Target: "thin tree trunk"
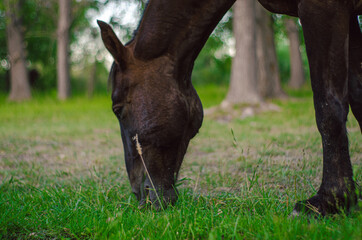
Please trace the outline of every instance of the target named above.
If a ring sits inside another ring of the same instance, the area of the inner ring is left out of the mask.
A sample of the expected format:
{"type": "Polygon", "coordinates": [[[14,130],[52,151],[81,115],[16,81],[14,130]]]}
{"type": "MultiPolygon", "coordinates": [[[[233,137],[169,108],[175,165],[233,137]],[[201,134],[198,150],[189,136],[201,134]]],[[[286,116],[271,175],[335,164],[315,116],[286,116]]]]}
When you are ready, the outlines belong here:
{"type": "Polygon", "coordinates": [[[256,49],[258,69],[257,73],[258,85],[258,89],[259,93],[262,98],[276,98],[285,97],[286,95],[282,89],[277,58],[275,45],[274,38],[273,21],[271,15],[258,3],[256,3],[256,31],[257,45],[256,49]]]}
{"type": "Polygon", "coordinates": [[[298,89],[299,88],[304,84],[305,80],[305,76],[304,72],[302,59],[301,57],[299,35],[298,29],[294,19],[293,19],[289,17],[285,17],[284,20],[289,40],[290,46],[290,55],[291,75],[289,85],[292,88],[298,89]]]}
{"type": "Polygon", "coordinates": [[[69,32],[71,20],[71,0],[59,0],[59,15],[57,35],[57,72],[58,94],[58,98],[63,100],[68,98],[70,95],[70,87],[69,52],[69,32]]]}
{"type": "Polygon", "coordinates": [[[31,94],[27,70],[26,67],[26,54],[22,29],[22,25],[20,15],[21,1],[15,0],[5,0],[6,14],[7,22],[7,45],[10,63],[11,64],[10,73],[10,91],[9,100],[14,101],[19,101],[31,98],[31,94]]]}
{"type": "Polygon", "coordinates": [[[236,53],[232,63],[232,68],[230,84],[227,96],[224,102],[233,104],[238,103],[257,103],[261,102],[261,98],[258,93],[257,86],[256,46],[255,17],[255,0],[237,0],[234,6],[233,31],[234,32],[236,53]]]}
{"type": "Polygon", "coordinates": [[[90,73],[91,73],[88,80],[87,93],[88,91],[88,98],[92,98],[93,96],[96,82],[96,78],[97,68],[98,61],[95,59],[94,63],[92,64],[90,73]]]}

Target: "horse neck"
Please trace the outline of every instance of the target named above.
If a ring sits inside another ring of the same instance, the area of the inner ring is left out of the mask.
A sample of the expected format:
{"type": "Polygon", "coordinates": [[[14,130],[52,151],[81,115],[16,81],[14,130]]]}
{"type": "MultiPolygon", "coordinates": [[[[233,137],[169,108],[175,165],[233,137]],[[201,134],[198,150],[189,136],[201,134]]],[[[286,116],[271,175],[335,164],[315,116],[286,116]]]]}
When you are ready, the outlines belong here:
{"type": "Polygon", "coordinates": [[[144,60],[156,58],[160,56],[167,55],[171,56],[180,66],[185,72],[185,67],[191,73],[193,63],[213,30],[226,12],[231,7],[235,0],[165,0],[150,0],[139,25],[135,39],[135,56],[144,60]]]}

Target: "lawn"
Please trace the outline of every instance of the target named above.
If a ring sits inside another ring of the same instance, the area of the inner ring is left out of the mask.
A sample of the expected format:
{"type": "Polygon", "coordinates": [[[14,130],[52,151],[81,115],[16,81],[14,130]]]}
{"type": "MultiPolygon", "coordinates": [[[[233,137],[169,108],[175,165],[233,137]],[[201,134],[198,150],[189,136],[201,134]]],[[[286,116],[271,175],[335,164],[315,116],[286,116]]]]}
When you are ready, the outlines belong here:
{"type": "MultiPolygon", "coordinates": [[[[308,89],[303,91],[291,92],[292,97],[286,101],[274,100],[273,104],[279,107],[279,111],[264,111],[252,117],[228,119],[218,116],[206,116],[199,134],[191,141],[180,172],[179,183],[179,201],[160,213],[150,209],[139,210],[137,201],[132,194],[125,168],[122,146],[118,123],[111,110],[110,96],[97,96],[92,99],[76,97],[64,102],[60,102],[51,97],[38,97],[26,103],[8,103],[4,95],[0,97],[0,239],[203,239],[362,239],[362,214],[357,209],[348,215],[344,214],[318,219],[301,216],[297,218],[289,217],[295,202],[309,197],[317,191],[321,180],[322,162],[321,142],[315,123],[311,93],[308,89]]],[[[354,177],[361,185],[362,179],[362,136],[356,121],[351,113],[347,125],[349,133],[351,157],[354,167],[354,177]]],[[[203,103],[207,108],[219,103],[225,95],[226,87],[210,87],[198,89],[203,103]]]]}

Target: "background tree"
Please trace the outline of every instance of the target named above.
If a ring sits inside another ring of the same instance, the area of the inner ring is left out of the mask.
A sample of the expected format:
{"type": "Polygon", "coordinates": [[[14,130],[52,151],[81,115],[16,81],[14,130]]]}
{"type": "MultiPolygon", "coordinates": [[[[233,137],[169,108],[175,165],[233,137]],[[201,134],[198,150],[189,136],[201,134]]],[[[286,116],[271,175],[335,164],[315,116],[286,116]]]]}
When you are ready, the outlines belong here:
{"type": "MultiPolygon", "coordinates": [[[[27,1],[23,1],[20,10],[23,21],[24,43],[27,55],[27,68],[33,72],[38,72],[38,78],[31,82],[31,86],[35,91],[46,92],[51,94],[56,93],[57,87],[57,34],[58,12],[59,8],[58,4],[58,0],[31,0],[27,1]]],[[[84,92],[87,80],[89,75],[89,71],[85,71],[87,67],[83,62],[84,53],[89,50],[87,47],[91,41],[90,40],[91,14],[98,15],[98,10],[104,7],[104,1],[88,0],[72,0],[72,21],[70,27],[69,41],[70,47],[70,65],[75,66],[70,73],[70,79],[72,87],[72,92],[79,93],[84,92]]],[[[7,87],[7,82],[8,70],[10,65],[6,45],[5,12],[6,8],[2,1],[0,1],[0,92],[8,92],[7,87]]],[[[107,54],[100,54],[98,67],[100,68],[97,76],[101,86],[100,91],[106,91],[106,87],[102,87],[107,83],[107,71],[104,65],[104,56],[107,54]]],[[[101,43],[98,47],[101,48],[101,43]]]]}
{"type": "Polygon", "coordinates": [[[18,101],[31,98],[31,94],[26,66],[26,53],[24,45],[23,34],[23,28],[21,18],[21,9],[23,2],[19,0],[5,0],[7,31],[7,44],[8,54],[10,62],[10,91],[9,100],[18,101]]]}
{"type": "Polygon", "coordinates": [[[258,65],[257,72],[257,83],[258,91],[262,99],[269,98],[276,98],[285,97],[286,95],[282,89],[280,76],[277,58],[275,42],[274,38],[273,19],[271,14],[266,10],[257,2],[255,10],[256,10],[256,43],[257,65],[258,65]]]}
{"type": "Polygon", "coordinates": [[[234,32],[236,53],[234,57],[233,62],[230,83],[228,93],[224,103],[250,103],[254,104],[262,101],[267,98],[273,98],[286,96],[281,87],[281,82],[278,64],[274,37],[273,20],[270,14],[258,3],[254,1],[244,1],[238,0],[234,6],[233,31],[234,32]]]}
{"type": "Polygon", "coordinates": [[[58,99],[67,99],[70,95],[70,82],[69,49],[69,33],[71,21],[71,0],[59,0],[59,17],[57,33],[57,65],[58,99]]]}
{"type": "Polygon", "coordinates": [[[255,7],[255,0],[239,0],[234,4],[233,13],[233,31],[235,38],[235,47],[236,51],[232,63],[231,78],[229,88],[224,104],[247,103],[259,103],[261,100],[257,87],[257,74],[256,51],[256,36],[255,7]]]}
{"type": "MultiPolygon", "coordinates": [[[[136,28],[144,6],[145,0],[125,0],[120,2],[115,0],[71,0],[71,19],[69,35],[69,47],[70,82],[72,94],[77,95],[82,94],[107,93],[107,79],[111,60],[99,38],[99,31],[94,20],[101,17],[111,24],[124,43],[130,40],[136,28]],[[102,15],[103,9],[112,16],[102,15]]],[[[47,94],[56,95],[57,91],[57,32],[59,16],[58,0],[30,0],[22,2],[20,10],[22,18],[24,42],[26,57],[26,65],[28,72],[36,73],[37,78],[30,80],[30,85],[34,92],[43,92],[47,94]]],[[[222,85],[225,90],[230,82],[232,59],[235,54],[234,39],[232,35],[232,13],[230,10],[224,17],[210,37],[196,60],[192,78],[193,83],[198,89],[208,85],[222,85]]],[[[273,92],[268,93],[274,86],[278,86],[279,80],[272,84],[272,79],[278,79],[277,69],[275,74],[268,73],[266,66],[278,68],[274,57],[262,57],[266,50],[274,51],[274,47],[257,48],[256,56],[256,72],[258,81],[255,82],[260,99],[274,96],[273,92]],[[270,63],[260,63],[260,59],[267,59],[270,63]],[[265,85],[259,82],[265,80],[265,85]]],[[[283,18],[277,15],[272,15],[274,20],[273,25],[275,32],[280,77],[285,84],[290,77],[289,46],[283,18]]],[[[5,13],[5,2],[0,0],[0,94],[8,93],[8,84],[10,61],[6,43],[7,39],[5,13]]],[[[265,34],[272,28],[270,23],[265,31],[256,31],[255,43],[264,46],[261,42],[272,39],[265,34]],[[264,37],[258,37],[261,32],[264,37]]],[[[301,48],[304,64],[306,61],[302,37],[301,42],[301,48]]],[[[256,30],[260,29],[260,25],[267,21],[258,19],[254,26],[259,26],[256,30]]],[[[218,95],[220,99],[224,97],[225,92],[221,90],[222,94],[218,95]]],[[[248,85],[241,83],[240,87],[244,88],[248,85]]],[[[245,61],[246,57],[242,57],[239,61],[245,61]]],[[[239,92],[238,97],[243,95],[239,92]]],[[[238,52],[241,47],[237,47],[238,52]]]]}
{"type": "Polygon", "coordinates": [[[290,87],[296,89],[300,88],[304,83],[305,81],[305,76],[303,66],[302,58],[300,50],[299,31],[296,23],[296,19],[289,17],[284,16],[286,17],[283,17],[289,41],[290,57],[290,62],[291,70],[289,84],[290,87]]]}

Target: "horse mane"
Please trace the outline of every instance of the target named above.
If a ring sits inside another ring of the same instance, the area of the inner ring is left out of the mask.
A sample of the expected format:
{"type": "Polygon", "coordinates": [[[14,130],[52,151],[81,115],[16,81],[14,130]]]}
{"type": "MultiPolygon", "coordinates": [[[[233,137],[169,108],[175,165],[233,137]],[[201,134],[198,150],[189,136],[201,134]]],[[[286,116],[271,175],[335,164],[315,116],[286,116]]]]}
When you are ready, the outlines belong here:
{"type": "Polygon", "coordinates": [[[127,46],[129,44],[135,39],[141,24],[143,18],[147,8],[150,1],[151,0],[148,0],[145,4],[143,10],[142,8],[142,13],[141,15],[139,23],[138,21],[138,25],[137,27],[133,32],[133,34],[131,40],[124,45],[127,46]]]}

